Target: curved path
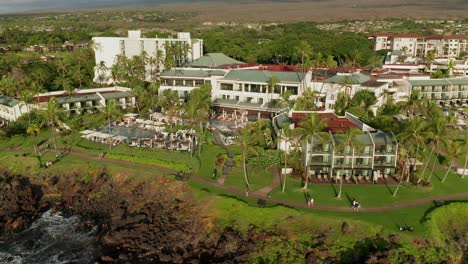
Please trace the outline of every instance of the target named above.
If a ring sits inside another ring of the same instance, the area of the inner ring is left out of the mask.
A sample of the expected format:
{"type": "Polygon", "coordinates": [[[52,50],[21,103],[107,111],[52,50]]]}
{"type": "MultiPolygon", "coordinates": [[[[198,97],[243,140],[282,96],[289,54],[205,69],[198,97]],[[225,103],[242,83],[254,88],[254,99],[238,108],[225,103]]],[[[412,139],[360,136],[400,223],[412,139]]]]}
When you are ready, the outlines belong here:
{"type": "MultiPolygon", "coordinates": [[[[360,208],[358,212],[380,212],[406,208],[425,204],[437,201],[441,201],[468,198],[468,192],[464,193],[452,194],[432,197],[427,197],[415,200],[400,202],[402,203],[379,206],[372,206],[360,208]]],[[[249,194],[248,198],[261,199],[274,203],[294,207],[304,208],[329,211],[344,212],[353,212],[352,208],[350,207],[327,205],[315,205],[312,207],[308,207],[306,203],[302,203],[277,199],[265,196],[265,194],[255,192],[249,194]]],[[[177,173],[177,171],[152,165],[145,164],[113,159],[105,158],[101,159],[95,155],[92,155],[88,153],[73,151],[67,151],[66,154],[84,159],[92,160],[119,165],[128,165],[139,168],[149,169],[153,169],[161,172],[173,174],[177,173]]],[[[196,181],[216,188],[239,196],[246,196],[245,192],[235,188],[221,184],[217,182],[195,175],[191,175],[190,178],[196,181]]],[[[16,150],[8,150],[12,152],[16,150]]]]}
{"type": "MultiPolygon", "coordinates": [[[[380,212],[405,208],[426,204],[435,201],[440,201],[458,199],[468,198],[468,191],[467,193],[451,194],[433,197],[427,197],[415,200],[407,201],[401,203],[381,206],[376,206],[364,207],[359,210],[361,212],[380,212]]],[[[267,201],[288,206],[314,209],[330,211],[347,212],[353,212],[352,208],[348,207],[328,205],[316,205],[313,207],[308,207],[306,203],[302,203],[277,199],[273,198],[257,193],[250,193],[248,197],[256,199],[263,199],[267,201]]],[[[89,159],[107,162],[108,163],[124,165],[130,165],[137,167],[156,170],[168,173],[177,173],[177,171],[165,168],[144,164],[112,159],[107,158],[101,159],[90,154],[74,151],[67,154],[85,159],[89,159]]],[[[238,189],[228,186],[219,183],[196,175],[191,175],[190,178],[196,181],[239,196],[245,196],[246,193],[238,189]]]]}

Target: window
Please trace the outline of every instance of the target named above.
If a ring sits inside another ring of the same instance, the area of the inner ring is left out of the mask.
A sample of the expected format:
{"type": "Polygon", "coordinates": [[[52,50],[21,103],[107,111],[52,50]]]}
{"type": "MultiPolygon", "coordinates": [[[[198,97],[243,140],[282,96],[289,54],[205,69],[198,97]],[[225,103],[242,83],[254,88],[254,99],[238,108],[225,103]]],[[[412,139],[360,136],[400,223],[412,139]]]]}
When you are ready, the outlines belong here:
{"type": "Polygon", "coordinates": [[[284,90],[287,91],[291,91],[289,92],[293,95],[298,95],[298,87],[289,87],[289,86],[284,90]]]}
{"type": "Polygon", "coordinates": [[[251,84],[250,87],[250,92],[260,93],[261,91],[261,85],[253,84],[251,84]]]}
{"type": "Polygon", "coordinates": [[[281,86],[277,85],[275,85],[274,88],[274,93],[277,94],[281,94],[281,86]]]}
{"type": "Polygon", "coordinates": [[[182,79],[176,79],[175,81],[175,85],[178,86],[183,86],[184,84],[182,79]]]}
{"type": "Polygon", "coordinates": [[[225,90],[232,91],[233,89],[233,84],[225,83],[221,83],[220,88],[221,90],[225,90]]]}

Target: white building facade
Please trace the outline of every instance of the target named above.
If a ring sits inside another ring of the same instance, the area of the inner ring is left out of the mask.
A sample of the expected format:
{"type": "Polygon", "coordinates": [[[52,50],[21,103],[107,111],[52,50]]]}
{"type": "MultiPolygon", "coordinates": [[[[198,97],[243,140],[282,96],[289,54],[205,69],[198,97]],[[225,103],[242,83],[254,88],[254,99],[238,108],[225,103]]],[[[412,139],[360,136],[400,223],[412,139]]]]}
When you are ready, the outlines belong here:
{"type": "Polygon", "coordinates": [[[421,58],[425,56],[427,52],[433,50],[435,53],[435,57],[440,57],[451,58],[458,57],[463,52],[468,52],[468,36],[457,36],[441,35],[421,36],[423,35],[408,33],[410,34],[375,33],[368,36],[369,40],[373,41],[373,47],[375,51],[389,49],[387,50],[402,51],[406,51],[403,55],[419,57],[421,58]]]}
{"type": "MultiPolygon", "coordinates": [[[[110,68],[114,65],[117,55],[123,55],[129,58],[142,55],[144,51],[147,57],[156,58],[163,62],[162,58],[158,58],[158,52],[164,59],[167,54],[166,49],[167,45],[172,45],[182,47],[187,45],[190,50],[176,59],[177,66],[188,63],[203,56],[203,40],[199,39],[192,39],[190,33],[182,32],[177,33],[177,38],[145,38],[141,37],[141,31],[128,31],[128,37],[93,37],[96,67],[95,72],[95,81],[97,82],[99,76],[103,75],[107,82],[112,82],[110,68]],[[107,67],[106,71],[101,72],[98,66],[102,63],[107,67]]],[[[146,79],[151,81],[150,71],[151,65],[146,65],[147,74],[146,79]]],[[[159,63],[159,65],[154,65],[160,69],[164,69],[163,63],[159,63]]]]}

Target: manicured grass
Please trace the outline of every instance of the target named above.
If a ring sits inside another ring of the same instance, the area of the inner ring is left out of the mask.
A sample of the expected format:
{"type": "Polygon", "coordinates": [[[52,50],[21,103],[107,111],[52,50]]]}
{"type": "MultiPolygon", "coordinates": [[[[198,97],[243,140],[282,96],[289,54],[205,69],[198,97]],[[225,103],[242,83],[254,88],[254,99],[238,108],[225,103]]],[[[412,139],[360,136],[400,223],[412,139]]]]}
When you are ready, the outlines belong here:
{"type": "MultiPolygon", "coordinates": [[[[274,177],[275,177],[271,169],[248,166],[248,172],[250,184],[250,191],[255,191],[263,188],[269,186],[272,182],[274,177]]],[[[242,164],[237,166],[233,167],[231,173],[226,177],[225,185],[231,186],[244,191],[246,186],[244,174],[242,164]]]]}
{"type": "MultiPolygon", "coordinates": [[[[446,172],[442,171],[436,171],[431,181],[433,186],[429,187],[425,187],[410,185],[402,185],[399,190],[396,197],[392,195],[397,186],[343,184],[343,187],[341,199],[337,199],[336,196],[339,189],[339,184],[309,184],[308,190],[314,199],[316,204],[343,206],[350,206],[353,198],[357,200],[364,206],[378,206],[388,204],[394,204],[417,199],[447,194],[462,193],[468,191],[468,177],[463,179],[455,173],[451,171],[444,184],[440,182],[446,172]]],[[[279,186],[269,194],[273,197],[279,199],[306,203],[303,189],[299,180],[288,178],[285,192],[283,194],[279,186]]]]}
{"type": "Polygon", "coordinates": [[[214,169],[216,168],[217,172],[218,179],[222,173],[222,166],[216,166],[216,159],[219,154],[226,154],[225,150],[221,147],[216,145],[203,145],[201,154],[200,158],[197,151],[195,154],[197,159],[194,163],[198,163],[196,167],[195,173],[200,176],[210,179],[212,178],[214,169]]]}
{"type": "MultiPolygon", "coordinates": [[[[10,147],[21,148],[33,151],[33,142],[31,137],[27,135],[15,135],[5,140],[0,140],[0,148],[8,148],[10,147]]],[[[53,140],[50,131],[43,131],[35,139],[37,144],[40,144],[50,139],[50,145],[52,149],[53,147],[53,140]]]]}
{"type": "MultiPolygon", "coordinates": [[[[257,200],[244,197],[238,197],[217,189],[189,179],[187,183],[192,187],[196,199],[205,203],[211,201],[209,216],[215,217],[218,225],[233,225],[245,231],[251,223],[267,230],[275,226],[281,226],[299,233],[304,230],[313,232],[314,228],[325,227],[331,230],[339,230],[342,222],[346,220],[352,227],[353,232],[367,234],[377,233],[383,230],[385,233],[400,232],[397,226],[406,225],[415,228],[413,233],[403,232],[402,235],[421,236],[427,236],[427,231],[423,225],[424,216],[433,209],[434,205],[430,204],[402,209],[382,212],[333,212],[317,210],[313,208],[307,209],[298,209],[267,203],[267,208],[258,207],[257,200]]],[[[103,163],[99,161],[90,161],[72,156],[65,156],[48,169],[38,167],[38,159],[32,155],[23,157],[21,153],[4,152],[0,153],[0,165],[12,168],[22,169],[18,172],[26,172],[54,174],[79,172],[89,170],[94,170],[105,166],[112,175],[125,175],[134,180],[143,181],[148,178],[163,176],[172,177],[154,169],[145,169],[127,165],[103,163]]],[[[52,150],[43,156],[43,161],[55,158],[52,150]]],[[[321,200],[316,198],[317,203],[321,200]]],[[[311,189],[317,186],[312,185],[311,189]]]]}

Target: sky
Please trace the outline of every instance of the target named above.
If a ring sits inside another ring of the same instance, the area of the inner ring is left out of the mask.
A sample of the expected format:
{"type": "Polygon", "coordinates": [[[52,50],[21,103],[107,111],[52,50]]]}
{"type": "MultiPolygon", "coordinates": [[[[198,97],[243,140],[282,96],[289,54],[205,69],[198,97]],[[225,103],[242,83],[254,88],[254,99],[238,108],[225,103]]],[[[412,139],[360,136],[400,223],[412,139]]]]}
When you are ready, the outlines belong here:
{"type": "Polygon", "coordinates": [[[0,13],[9,13],[23,11],[27,11],[45,9],[53,9],[76,8],[109,7],[113,7],[129,5],[152,4],[168,3],[181,2],[185,1],[188,2],[193,2],[193,0],[0,0],[0,13]]]}

